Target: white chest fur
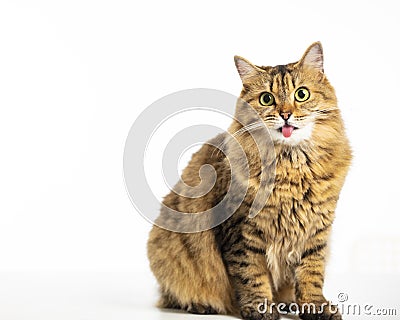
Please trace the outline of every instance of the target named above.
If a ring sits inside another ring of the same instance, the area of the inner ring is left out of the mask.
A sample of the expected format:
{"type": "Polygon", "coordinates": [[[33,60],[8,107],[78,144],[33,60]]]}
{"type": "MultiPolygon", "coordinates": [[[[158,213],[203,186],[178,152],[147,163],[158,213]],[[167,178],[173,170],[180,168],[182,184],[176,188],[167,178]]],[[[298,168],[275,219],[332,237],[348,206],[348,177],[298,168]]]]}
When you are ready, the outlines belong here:
{"type": "Polygon", "coordinates": [[[267,245],[266,256],[267,264],[270,271],[275,288],[279,289],[281,285],[285,284],[288,279],[292,278],[293,266],[297,264],[300,260],[304,245],[301,243],[285,243],[285,241],[279,241],[267,245]]]}

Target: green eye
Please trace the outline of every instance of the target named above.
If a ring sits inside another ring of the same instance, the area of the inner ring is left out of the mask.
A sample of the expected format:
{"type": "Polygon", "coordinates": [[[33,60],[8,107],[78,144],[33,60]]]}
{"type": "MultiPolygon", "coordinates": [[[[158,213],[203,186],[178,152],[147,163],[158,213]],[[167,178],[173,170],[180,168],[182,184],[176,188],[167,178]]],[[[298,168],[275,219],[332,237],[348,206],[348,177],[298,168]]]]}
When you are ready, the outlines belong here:
{"type": "Polygon", "coordinates": [[[274,97],[271,93],[265,92],[263,93],[262,93],[259,99],[261,105],[266,106],[270,106],[275,102],[274,97]]]}
{"type": "Polygon", "coordinates": [[[303,87],[302,87],[298,89],[297,89],[295,93],[295,99],[299,102],[303,102],[309,99],[310,95],[310,94],[309,90],[303,87]]]}

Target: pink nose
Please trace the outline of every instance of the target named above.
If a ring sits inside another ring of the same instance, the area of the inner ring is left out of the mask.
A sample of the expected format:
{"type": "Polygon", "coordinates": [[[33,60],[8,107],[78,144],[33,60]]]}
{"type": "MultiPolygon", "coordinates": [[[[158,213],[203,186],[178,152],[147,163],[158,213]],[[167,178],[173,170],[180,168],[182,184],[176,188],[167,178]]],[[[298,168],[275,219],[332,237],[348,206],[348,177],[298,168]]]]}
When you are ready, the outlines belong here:
{"type": "Polygon", "coordinates": [[[287,112],[283,112],[279,115],[285,120],[288,120],[291,115],[291,113],[287,112]]]}

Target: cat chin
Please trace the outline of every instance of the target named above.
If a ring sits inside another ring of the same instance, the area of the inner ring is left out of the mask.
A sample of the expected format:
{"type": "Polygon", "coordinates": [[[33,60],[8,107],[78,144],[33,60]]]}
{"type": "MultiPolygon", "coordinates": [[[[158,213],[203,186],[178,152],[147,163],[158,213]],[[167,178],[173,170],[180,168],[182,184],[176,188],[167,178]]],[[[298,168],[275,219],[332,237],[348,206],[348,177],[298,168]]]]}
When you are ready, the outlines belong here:
{"type": "Polygon", "coordinates": [[[292,133],[290,137],[286,138],[285,138],[280,130],[275,129],[271,129],[270,132],[272,140],[275,142],[293,146],[298,145],[302,143],[311,138],[313,127],[313,125],[314,124],[310,123],[305,126],[304,127],[295,129],[292,133]]]}

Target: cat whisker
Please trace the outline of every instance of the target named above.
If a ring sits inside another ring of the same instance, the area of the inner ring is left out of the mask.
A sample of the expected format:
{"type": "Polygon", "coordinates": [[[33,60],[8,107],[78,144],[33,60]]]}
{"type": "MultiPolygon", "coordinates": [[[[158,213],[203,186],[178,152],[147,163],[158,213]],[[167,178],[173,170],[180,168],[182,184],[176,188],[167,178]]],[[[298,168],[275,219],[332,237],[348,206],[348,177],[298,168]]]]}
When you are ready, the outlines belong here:
{"type": "Polygon", "coordinates": [[[247,131],[252,130],[257,128],[262,127],[263,123],[262,121],[259,121],[252,123],[243,127],[237,131],[232,134],[232,137],[235,137],[240,135],[247,131]]]}
{"type": "MultiPolygon", "coordinates": [[[[230,135],[228,139],[231,139],[237,137],[246,132],[260,128],[265,124],[261,121],[257,121],[257,122],[252,123],[243,127],[230,135]]],[[[211,153],[211,157],[215,156],[214,155],[215,150],[219,150],[217,152],[219,153],[224,146],[226,145],[227,141],[228,140],[224,140],[224,141],[214,148],[213,152],[211,153]]]]}

